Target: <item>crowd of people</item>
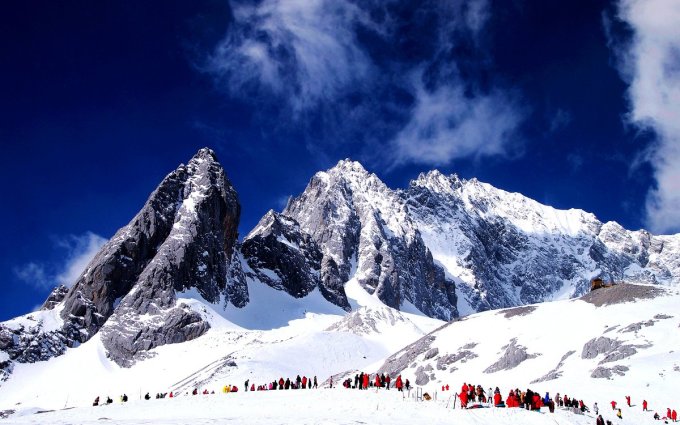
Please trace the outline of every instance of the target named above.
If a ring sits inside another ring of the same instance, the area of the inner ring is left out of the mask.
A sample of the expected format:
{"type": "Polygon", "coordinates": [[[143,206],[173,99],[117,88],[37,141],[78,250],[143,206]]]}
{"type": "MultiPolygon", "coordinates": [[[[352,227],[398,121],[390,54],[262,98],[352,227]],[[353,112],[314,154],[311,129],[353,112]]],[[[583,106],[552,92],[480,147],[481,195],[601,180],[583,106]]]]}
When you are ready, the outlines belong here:
{"type": "MultiPolygon", "coordinates": [[[[556,393],[553,398],[548,391],[544,396],[530,389],[522,392],[519,388],[511,389],[504,400],[499,387],[485,389],[482,385],[477,384],[463,383],[460,393],[455,394],[456,399],[460,399],[460,408],[466,409],[486,407],[513,408],[521,408],[533,411],[538,411],[546,406],[552,414],[556,407],[578,410],[583,413],[591,411],[584,401],[576,397],[570,397],[566,394],[556,393]]],[[[410,390],[410,384],[409,379],[403,379],[400,374],[393,381],[389,375],[381,374],[372,375],[362,372],[355,375],[353,380],[350,376],[342,382],[343,388],[365,390],[372,388],[389,390],[391,386],[399,391],[410,390]]],[[[295,390],[300,389],[318,389],[318,381],[316,376],[310,377],[297,375],[295,379],[279,377],[267,383],[257,385],[246,380],[244,384],[245,391],[295,390]]],[[[677,422],[677,411],[667,407],[665,416],[661,416],[658,412],[654,412],[653,419],[658,420],[677,422]]],[[[596,425],[611,425],[611,421],[604,418],[600,412],[599,405],[595,402],[592,406],[592,410],[596,418],[596,425]]],[[[623,411],[616,400],[610,401],[612,412],[618,419],[623,419],[623,411]]],[[[240,391],[236,385],[225,385],[222,389],[222,393],[234,393],[240,391]]],[[[173,392],[156,393],[155,399],[173,398],[178,395],[173,392]]],[[[194,388],[191,394],[196,395],[216,394],[214,390],[205,389],[200,393],[198,388],[194,388]]],[[[646,412],[650,411],[648,400],[642,400],[642,410],[646,412]]],[[[129,399],[125,393],[119,397],[121,403],[126,403],[129,399]]],[[[630,395],[625,397],[627,407],[632,408],[630,395]]],[[[100,397],[96,396],[92,406],[100,406],[100,397]]],[[[333,376],[328,379],[329,387],[333,389],[333,376]]],[[[143,398],[149,401],[152,396],[147,392],[143,398]]],[[[449,391],[449,385],[442,385],[442,391],[449,391]]],[[[113,400],[107,396],[105,404],[112,404],[113,400]]]]}
{"type": "Polygon", "coordinates": [[[399,391],[408,390],[410,387],[410,383],[408,379],[403,380],[400,374],[393,382],[389,374],[377,374],[372,378],[370,374],[362,372],[355,375],[354,379],[349,377],[343,381],[342,386],[348,389],[354,389],[365,390],[370,388],[374,388],[378,389],[383,388],[389,390],[391,386],[399,391]]]}
{"type": "Polygon", "coordinates": [[[250,383],[250,380],[246,380],[244,384],[245,391],[259,391],[307,389],[318,388],[318,383],[316,375],[312,378],[310,377],[297,375],[294,379],[281,377],[277,380],[275,379],[266,383],[257,385],[253,383],[250,383]]]}

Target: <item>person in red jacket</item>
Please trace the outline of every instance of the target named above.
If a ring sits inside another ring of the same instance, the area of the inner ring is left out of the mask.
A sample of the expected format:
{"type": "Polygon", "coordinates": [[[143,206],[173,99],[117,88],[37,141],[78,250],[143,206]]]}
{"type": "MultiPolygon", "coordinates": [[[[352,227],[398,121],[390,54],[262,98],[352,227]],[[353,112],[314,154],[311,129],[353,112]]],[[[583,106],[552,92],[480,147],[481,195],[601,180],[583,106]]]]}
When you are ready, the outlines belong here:
{"type": "Polygon", "coordinates": [[[468,398],[468,393],[466,392],[461,392],[459,395],[459,396],[461,403],[461,408],[467,408],[468,398]]]}
{"type": "Polygon", "coordinates": [[[644,399],[642,404],[643,406],[643,411],[647,411],[648,409],[648,402],[645,400],[644,399]]]}
{"type": "Polygon", "coordinates": [[[666,420],[667,419],[672,419],[672,413],[670,408],[667,408],[666,420]]]}
{"type": "Polygon", "coordinates": [[[369,384],[369,376],[368,374],[364,374],[363,381],[363,388],[366,389],[368,388],[369,384]]]}
{"type": "Polygon", "coordinates": [[[672,410],[671,414],[671,418],[673,422],[677,422],[677,414],[676,410],[672,410]]]}
{"type": "Polygon", "coordinates": [[[631,397],[627,395],[626,397],[625,395],[625,398],[627,402],[628,407],[631,407],[631,397]]]}
{"type": "Polygon", "coordinates": [[[403,384],[401,376],[402,375],[398,375],[397,379],[396,380],[396,384],[395,384],[398,391],[403,392],[403,384]]]}
{"type": "Polygon", "coordinates": [[[496,393],[493,395],[494,401],[494,406],[498,406],[501,402],[502,401],[502,397],[501,397],[500,393],[496,393]]]}
{"type": "Polygon", "coordinates": [[[386,389],[389,390],[391,379],[389,375],[390,374],[386,375],[385,379],[386,389]]]}
{"type": "Polygon", "coordinates": [[[375,383],[373,384],[377,387],[375,388],[380,388],[381,386],[380,374],[376,374],[375,383]]]}
{"type": "Polygon", "coordinates": [[[616,410],[616,405],[617,405],[616,401],[611,401],[612,410],[616,410]]]}

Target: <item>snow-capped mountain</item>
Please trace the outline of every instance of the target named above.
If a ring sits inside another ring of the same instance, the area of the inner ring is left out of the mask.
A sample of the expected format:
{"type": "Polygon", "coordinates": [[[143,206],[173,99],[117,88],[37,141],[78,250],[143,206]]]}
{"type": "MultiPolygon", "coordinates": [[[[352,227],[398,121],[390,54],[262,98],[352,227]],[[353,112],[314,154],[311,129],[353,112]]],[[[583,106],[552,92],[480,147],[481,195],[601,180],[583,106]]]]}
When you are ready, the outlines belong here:
{"type": "Polygon", "coordinates": [[[680,236],[654,236],[645,231],[630,232],[615,223],[601,223],[591,214],[578,210],[560,211],[514,193],[506,192],[472,179],[468,181],[434,171],[419,176],[406,189],[392,190],[355,161],[343,160],[329,170],[315,174],[302,194],[290,200],[282,213],[268,212],[240,244],[236,238],[240,212],[237,194],[211,149],[201,149],[190,161],[166,176],[137,215],[102,248],[71,288],[59,287],[51,293],[41,311],[0,324],[0,378],[6,379],[17,364],[47,360],[97,336],[107,357],[124,367],[147,357],[155,347],[192,340],[209,331],[205,305],[228,316],[233,323],[254,323],[248,318],[257,318],[257,330],[288,325],[288,319],[277,319],[259,300],[277,298],[275,304],[295,317],[308,313],[309,299],[315,299],[313,311],[355,311],[362,305],[374,305],[370,315],[355,315],[351,323],[362,322],[367,330],[380,320],[402,323],[393,313],[380,313],[382,306],[445,320],[480,311],[573,297],[585,293],[592,276],[601,275],[607,280],[674,285],[680,283],[680,236]]]}
{"type": "Polygon", "coordinates": [[[509,193],[473,179],[464,181],[455,175],[445,176],[436,170],[421,175],[400,193],[408,208],[409,214],[435,258],[455,280],[461,314],[489,309],[509,307],[555,299],[563,299],[585,294],[590,288],[589,281],[599,275],[605,280],[676,285],[680,282],[680,235],[655,236],[646,231],[627,231],[614,222],[602,223],[593,215],[581,210],[559,210],[541,204],[517,193],[509,193]]]}

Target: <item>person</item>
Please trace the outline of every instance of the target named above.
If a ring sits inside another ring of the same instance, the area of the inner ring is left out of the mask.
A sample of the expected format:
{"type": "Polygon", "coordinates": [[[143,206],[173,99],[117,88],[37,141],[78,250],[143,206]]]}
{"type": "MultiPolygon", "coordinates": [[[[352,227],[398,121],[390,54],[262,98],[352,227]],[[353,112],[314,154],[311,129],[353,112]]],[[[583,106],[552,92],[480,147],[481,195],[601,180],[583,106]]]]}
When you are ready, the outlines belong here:
{"type": "Polygon", "coordinates": [[[99,404],[100,399],[99,396],[97,396],[94,401],[93,404],[93,406],[98,406],[99,404]]]}
{"type": "Polygon", "coordinates": [[[169,395],[170,398],[173,398],[174,397],[174,393],[171,391],[169,395]]]}
{"type": "Polygon", "coordinates": [[[386,389],[389,390],[391,379],[388,373],[385,378],[386,389]]]}
{"type": "Polygon", "coordinates": [[[620,408],[619,408],[616,415],[619,419],[622,419],[622,412],[620,408]]]}
{"type": "Polygon", "coordinates": [[[244,387],[246,392],[248,391],[249,384],[249,380],[248,378],[245,382],[245,383],[244,387]]]}
{"type": "Polygon", "coordinates": [[[107,396],[106,404],[108,405],[113,403],[113,400],[109,397],[107,396]]]}
{"type": "Polygon", "coordinates": [[[378,390],[381,386],[381,380],[380,375],[376,374],[375,381],[375,385],[378,390]]]}
{"type": "Polygon", "coordinates": [[[671,409],[669,408],[667,408],[667,411],[666,418],[670,420],[672,416],[671,409]]]}
{"type": "Polygon", "coordinates": [[[597,418],[596,423],[596,425],[605,425],[605,423],[603,418],[600,414],[597,418]]]}
{"type": "Polygon", "coordinates": [[[299,374],[298,374],[295,381],[297,385],[296,384],[296,389],[300,389],[301,388],[301,384],[302,380],[299,374]]]}
{"type": "Polygon", "coordinates": [[[314,376],[313,381],[313,387],[316,388],[317,388],[318,384],[317,386],[317,378],[318,377],[314,376]]]}
{"type": "Polygon", "coordinates": [[[332,374],[329,379],[330,387],[332,390],[333,386],[333,379],[332,374]]]}
{"type": "Polygon", "coordinates": [[[643,404],[642,402],[643,407],[643,411],[647,411],[648,409],[648,404],[647,400],[643,400],[643,404]]]}
{"type": "MultiPolygon", "coordinates": [[[[500,407],[502,400],[501,394],[499,392],[495,392],[493,395],[493,400],[494,406],[499,407],[500,407]]],[[[492,398],[490,397],[489,397],[490,399],[492,398]]]]}
{"type": "Polygon", "coordinates": [[[404,386],[408,392],[410,385],[409,379],[406,379],[404,385],[404,386]]]}
{"type": "Polygon", "coordinates": [[[369,385],[369,375],[367,374],[363,374],[363,381],[362,386],[363,384],[363,389],[368,389],[369,385]]]}
{"type": "Polygon", "coordinates": [[[399,392],[403,392],[403,384],[402,380],[401,375],[398,375],[397,379],[396,380],[396,387],[399,392]]]}
{"type": "Polygon", "coordinates": [[[128,400],[128,396],[125,394],[123,394],[122,398],[122,402],[127,402],[128,400]]]}
{"type": "Polygon", "coordinates": [[[655,411],[654,417],[652,417],[656,420],[660,420],[660,416],[657,411],[656,413],[655,411]]]}
{"type": "Polygon", "coordinates": [[[198,392],[197,388],[194,388],[192,392],[192,395],[197,395],[198,393],[198,392]]]}
{"type": "Polygon", "coordinates": [[[628,407],[631,407],[631,398],[628,394],[627,396],[625,396],[627,403],[628,407]]]}
{"type": "Polygon", "coordinates": [[[593,406],[593,408],[595,415],[598,415],[599,411],[599,408],[597,402],[595,402],[593,406]]]}
{"type": "Polygon", "coordinates": [[[677,422],[677,413],[675,409],[673,409],[671,414],[671,418],[673,422],[677,422]]]}
{"type": "Polygon", "coordinates": [[[616,405],[617,405],[616,401],[611,400],[613,401],[611,401],[612,410],[616,410],[616,405]]]}
{"type": "Polygon", "coordinates": [[[151,398],[149,392],[147,392],[144,397],[146,401],[147,400],[151,400],[149,399],[151,398]]]}

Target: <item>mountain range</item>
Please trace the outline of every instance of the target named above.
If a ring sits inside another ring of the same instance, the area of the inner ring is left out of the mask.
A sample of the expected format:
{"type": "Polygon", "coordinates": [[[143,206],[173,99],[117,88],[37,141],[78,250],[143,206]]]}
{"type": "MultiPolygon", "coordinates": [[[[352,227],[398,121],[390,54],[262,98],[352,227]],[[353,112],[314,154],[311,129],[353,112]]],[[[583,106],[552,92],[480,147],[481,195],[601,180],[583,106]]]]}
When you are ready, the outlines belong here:
{"type": "MultiPolygon", "coordinates": [[[[236,191],[212,150],[205,148],[165,177],[136,216],[109,240],[70,288],[59,286],[48,297],[40,311],[0,324],[0,380],[8,380],[16,366],[48,360],[97,337],[106,358],[124,368],[154,356],[159,347],[195,340],[215,326],[212,310],[228,318],[262,317],[255,326],[266,329],[285,324],[274,319],[279,313],[267,310],[265,299],[273,306],[308,306],[311,299],[320,310],[349,314],[349,322],[335,324],[335,331],[361,326],[375,330],[380,322],[403,323],[395,314],[402,312],[449,322],[480,312],[579,297],[589,292],[591,279],[598,276],[610,281],[675,288],[680,282],[680,235],[658,236],[644,230],[630,231],[613,222],[601,223],[594,215],[581,210],[557,210],[516,193],[510,193],[481,182],[433,171],[420,175],[404,189],[391,189],[356,161],[343,160],[329,170],[315,173],[303,193],[290,199],[282,212],[269,211],[241,241],[237,233],[241,209],[236,191]],[[351,316],[375,300],[380,304],[365,317],[351,316]],[[358,303],[367,296],[373,301],[358,303]]],[[[395,351],[438,326],[407,325],[411,336],[393,347],[395,351]]],[[[427,376],[427,371],[413,371],[420,376],[427,376]]]]}

